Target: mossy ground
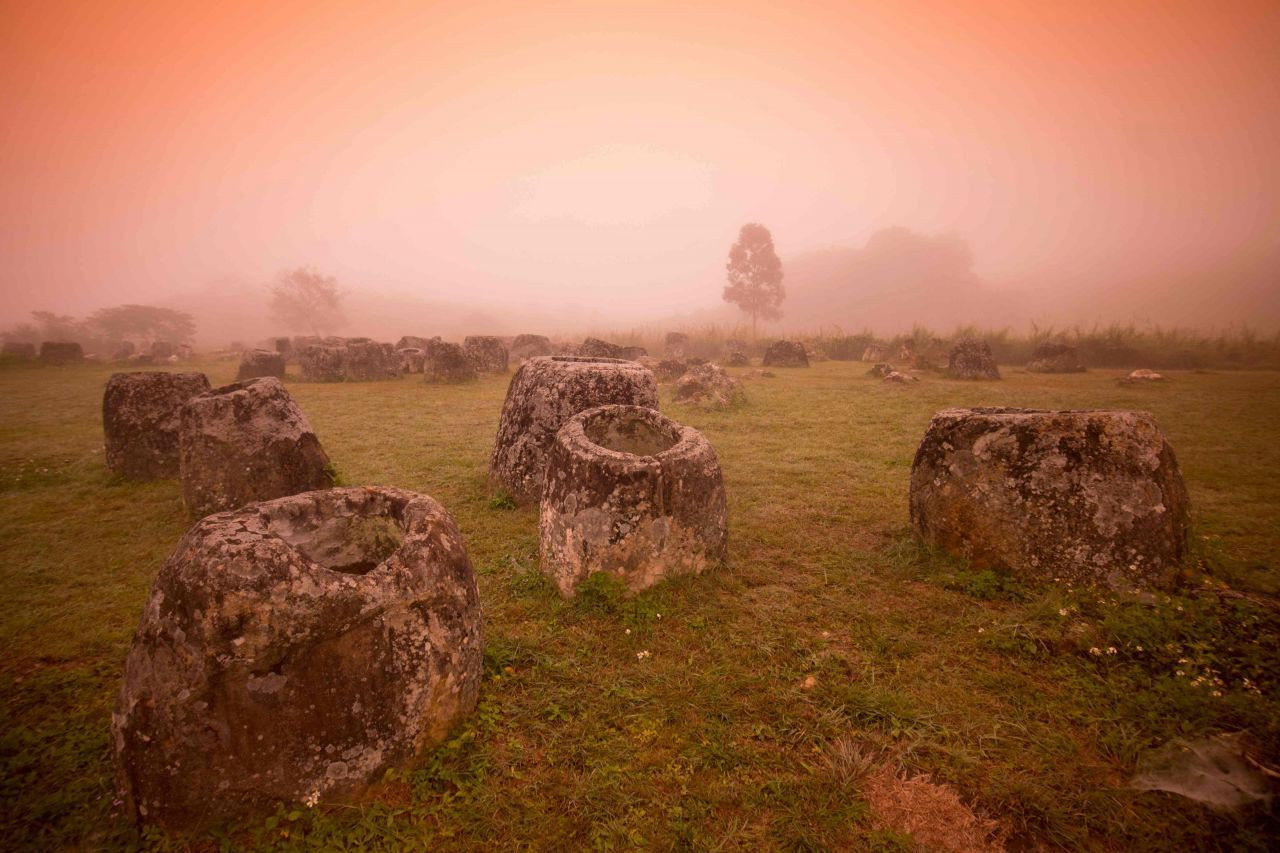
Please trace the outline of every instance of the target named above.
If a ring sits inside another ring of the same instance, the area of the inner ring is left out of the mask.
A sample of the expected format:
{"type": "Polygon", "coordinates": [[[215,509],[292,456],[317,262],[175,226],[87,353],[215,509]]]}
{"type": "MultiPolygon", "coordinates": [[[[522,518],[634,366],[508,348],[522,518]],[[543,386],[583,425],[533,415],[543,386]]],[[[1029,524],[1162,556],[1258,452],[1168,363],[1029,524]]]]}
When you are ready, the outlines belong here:
{"type": "MultiPolygon", "coordinates": [[[[106,367],[0,369],[0,715],[0,847],[14,848],[235,847],[330,849],[680,848],[703,849],[910,849],[916,839],[872,808],[889,770],[942,784],[981,819],[993,819],[1011,847],[1202,849],[1268,848],[1280,823],[1265,807],[1230,818],[1169,794],[1133,792],[1124,786],[1142,751],[1172,738],[1248,728],[1273,762],[1280,757],[1280,621],[1272,598],[1280,587],[1280,374],[1270,372],[1173,373],[1166,384],[1121,387],[1118,370],[1049,377],[1008,370],[1002,382],[961,383],[928,376],[918,387],[885,387],[859,363],[827,362],[747,382],[748,404],[712,414],[662,401],[665,412],[704,431],[720,453],[730,500],[730,560],[718,573],[671,582],[630,600],[603,581],[564,602],[537,571],[537,511],[515,509],[486,489],[487,460],[507,380],[491,376],[469,385],[431,386],[414,377],[378,383],[290,386],[347,484],[388,484],[433,494],[457,517],[477,570],[485,617],[486,675],[480,709],[456,737],[378,787],[364,806],[290,805],[195,838],[134,833],[116,806],[107,730],[124,657],[153,576],[188,525],[176,481],[134,484],[110,477],[103,466],[100,404],[106,367]],[[1030,585],[960,565],[916,546],[907,526],[906,490],[913,453],[933,410],[955,405],[1132,408],[1154,411],[1177,453],[1193,500],[1193,551],[1183,589],[1155,600],[1030,585]]],[[[233,379],[234,361],[200,363],[215,386],[233,379]]]]}

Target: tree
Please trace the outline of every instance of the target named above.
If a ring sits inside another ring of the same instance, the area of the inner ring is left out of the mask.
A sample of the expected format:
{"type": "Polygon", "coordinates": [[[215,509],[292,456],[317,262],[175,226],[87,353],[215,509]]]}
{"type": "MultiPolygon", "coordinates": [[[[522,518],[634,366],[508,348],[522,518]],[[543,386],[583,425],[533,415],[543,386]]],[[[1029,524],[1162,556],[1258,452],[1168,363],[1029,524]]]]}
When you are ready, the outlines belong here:
{"type": "Polygon", "coordinates": [[[88,318],[88,327],[108,342],[140,339],[144,341],[188,342],[195,336],[196,326],[191,315],[177,310],[145,305],[127,304],[97,311],[88,318]]]}
{"type": "Polygon", "coordinates": [[[737,242],[731,247],[726,267],[728,283],[723,292],[723,300],[736,304],[751,315],[753,339],[756,334],[757,318],[776,319],[782,316],[780,306],[785,296],[782,265],[775,252],[770,232],[761,224],[749,223],[741,227],[737,242]]]}
{"type": "Polygon", "coordinates": [[[332,331],[346,323],[341,306],[343,294],[337,285],[336,277],[323,275],[312,268],[300,267],[281,272],[271,287],[270,313],[272,318],[291,330],[309,331],[314,335],[332,331]]]}

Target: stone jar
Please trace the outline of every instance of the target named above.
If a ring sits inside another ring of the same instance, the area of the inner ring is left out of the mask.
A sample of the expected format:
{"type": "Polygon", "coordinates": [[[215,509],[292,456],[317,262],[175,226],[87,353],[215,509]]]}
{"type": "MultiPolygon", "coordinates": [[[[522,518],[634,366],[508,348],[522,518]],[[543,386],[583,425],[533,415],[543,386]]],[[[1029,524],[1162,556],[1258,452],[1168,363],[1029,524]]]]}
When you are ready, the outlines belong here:
{"type": "Polygon", "coordinates": [[[261,349],[256,349],[242,354],[238,368],[237,381],[270,376],[279,379],[284,379],[286,364],[286,356],[282,353],[276,351],[261,349]]]}
{"type": "Polygon", "coordinates": [[[463,342],[463,350],[472,361],[477,371],[483,373],[506,373],[508,369],[508,350],[497,336],[467,336],[463,342]]]}
{"type": "Polygon", "coordinates": [[[309,492],[206,517],[189,530],[158,574],[127,659],[121,692],[111,728],[120,784],[136,817],[180,829],[272,808],[278,802],[349,800],[424,748],[443,740],[453,725],[475,707],[482,676],[481,612],[475,577],[456,523],[438,502],[426,495],[376,486],[309,492]]]}
{"type": "Polygon", "coordinates": [[[1043,411],[1004,408],[946,409],[935,414],[917,451],[911,475],[909,498],[910,519],[918,535],[927,543],[968,559],[975,567],[1000,569],[1032,579],[1130,589],[1137,585],[1161,585],[1171,578],[1185,553],[1189,508],[1187,492],[1172,448],[1150,413],[1127,411],[1043,411]]]}
{"type": "Polygon", "coordinates": [[[504,489],[519,503],[537,502],[541,496],[546,456],[560,428],[573,416],[587,409],[606,404],[631,404],[655,409],[659,406],[657,384],[652,372],[636,362],[600,357],[551,356],[529,358],[516,372],[509,385],[491,458],[489,479],[492,486],[504,489]]]}
{"type": "Polygon", "coordinates": [[[180,472],[184,501],[193,516],[233,509],[253,501],[266,500],[333,485],[330,463],[307,419],[280,380],[267,377],[224,386],[193,397],[182,407],[179,440],[180,472]]]}
{"type": "Polygon", "coordinates": [[[654,410],[638,406],[610,405],[587,410],[570,419],[558,433],[548,458],[539,519],[541,569],[567,597],[594,572],[605,572],[623,581],[631,591],[639,591],[673,575],[699,573],[724,561],[727,543],[727,504],[721,469],[714,449],[698,430],[678,424],[654,410]]]}
{"type": "Polygon", "coordinates": [[[958,342],[950,351],[946,373],[950,378],[969,380],[997,380],[1001,377],[987,341],[975,339],[965,339],[958,342]]]}
{"type": "Polygon", "coordinates": [[[807,352],[803,344],[795,341],[779,340],[769,345],[763,356],[762,365],[766,367],[809,367],[809,360],[807,352]]]}
{"type": "Polygon", "coordinates": [[[474,381],[477,377],[476,365],[461,346],[455,343],[439,341],[432,341],[425,351],[423,371],[425,383],[441,383],[447,384],[474,381]]]}
{"type": "Polygon", "coordinates": [[[109,470],[130,479],[143,481],[179,476],[179,431],[181,409],[193,397],[210,390],[210,384],[205,374],[139,371],[113,374],[107,382],[103,400],[103,417],[106,463],[109,470]]]}

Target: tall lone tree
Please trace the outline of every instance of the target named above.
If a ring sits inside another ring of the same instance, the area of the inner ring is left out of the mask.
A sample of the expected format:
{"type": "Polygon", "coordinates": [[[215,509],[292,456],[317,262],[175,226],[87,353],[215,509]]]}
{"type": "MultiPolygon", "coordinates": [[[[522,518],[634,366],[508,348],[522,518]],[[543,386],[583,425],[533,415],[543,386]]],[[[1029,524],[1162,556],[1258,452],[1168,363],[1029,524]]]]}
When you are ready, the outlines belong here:
{"type": "Polygon", "coordinates": [[[300,267],[280,273],[270,288],[270,316],[291,330],[309,331],[314,335],[332,331],[344,324],[345,320],[341,305],[342,295],[335,277],[324,275],[312,268],[300,267]]]}
{"type": "Polygon", "coordinates": [[[775,252],[771,235],[767,228],[757,223],[748,223],[741,228],[737,242],[731,247],[726,267],[728,283],[723,290],[723,300],[736,304],[751,315],[753,339],[756,334],[757,318],[776,319],[782,316],[780,307],[785,296],[782,265],[775,252]]]}

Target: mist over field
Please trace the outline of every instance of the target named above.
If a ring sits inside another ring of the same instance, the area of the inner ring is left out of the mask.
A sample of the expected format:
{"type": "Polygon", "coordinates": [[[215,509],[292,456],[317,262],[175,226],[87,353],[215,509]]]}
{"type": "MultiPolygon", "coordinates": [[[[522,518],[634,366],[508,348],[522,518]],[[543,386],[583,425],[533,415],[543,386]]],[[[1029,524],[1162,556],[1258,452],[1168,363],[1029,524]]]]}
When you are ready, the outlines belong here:
{"type": "Polygon", "coordinates": [[[123,302],[177,308],[195,316],[199,344],[214,346],[288,331],[267,316],[266,286],[281,270],[309,266],[335,277],[346,295],[343,333],[372,335],[548,332],[743,323],[743,313],[722,300],[727,250],[746,221],[769,227],[785,272],[783,314],[764,331],[868,330],[887,335],[920,324],[1024,328],[1125,323],[1216,329],[1245,325],[1267,334],[1280,327],[1280,9],[1274,3],[1058,5],[1017,10],[995,1],[963,4],[468,4],[222,4],[206,11],[181,4],[7,5],[0,16],[0,96],[6,105],[0,179],[0,327],[23,323],[35,309],[80,317],[123,302]]]}

